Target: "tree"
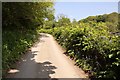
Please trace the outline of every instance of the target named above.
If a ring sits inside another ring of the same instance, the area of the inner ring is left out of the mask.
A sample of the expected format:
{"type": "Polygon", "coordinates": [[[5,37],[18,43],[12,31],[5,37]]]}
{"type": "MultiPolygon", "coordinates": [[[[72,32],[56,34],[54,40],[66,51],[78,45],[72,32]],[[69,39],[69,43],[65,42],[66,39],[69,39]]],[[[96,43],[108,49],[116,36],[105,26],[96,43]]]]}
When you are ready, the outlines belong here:
{"type": "Polygon", "coordinates": [[[78,23],[75,18],[74,20],[73,18],[72,25],[72,26],[76,26],[78,23]]]}
{"type": "Polygon", "coordinates": [[[9,2],[3,2],[3,10],[2,8],[3,12],[2,10],[3,14],[2,16],[3,22],[3,30],[6,29],[12,29],[21,28],[19,29],[23,28],[27,28],[27,29],[32,27],[33,29],[33,26],[38,25],[38,24],[43,25],[43,23],[45,19],[46,18],[50,19],[50,20],[54,18],[53,14],[54,16],[53,2],[18,2],[20,3],[16,2],[12,2],[8,3],[9,2]]]}
{"type": "Polygon", "coordinates": [[[61,15],[58,16],[58,25],[61,26],[65,26],[70,25],[71,21],[70,20],[67,16],[61,14],[61,15]]]}

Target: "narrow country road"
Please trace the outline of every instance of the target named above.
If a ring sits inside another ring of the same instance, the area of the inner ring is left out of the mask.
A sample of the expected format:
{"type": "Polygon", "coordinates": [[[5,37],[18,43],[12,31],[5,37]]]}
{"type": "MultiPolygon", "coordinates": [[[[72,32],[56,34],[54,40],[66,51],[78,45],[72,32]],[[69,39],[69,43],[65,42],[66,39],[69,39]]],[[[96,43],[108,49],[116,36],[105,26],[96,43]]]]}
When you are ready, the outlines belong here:
{"type": "Polygon", "coordinates": [[[54,39],[52,35],[47,34],[43,33],[41,33],[40,41],[32,47],[30,51],[22,57],[22,60],[17,64],[17,68],[16,69],[12,69],[10,70],[8,75],[7,78],[85,78],[86,76],[86,75],[81,69],[74,65],[74,62],[68,58],[68,57],[63,54],[65,52],[62,49],[54,39]]]}

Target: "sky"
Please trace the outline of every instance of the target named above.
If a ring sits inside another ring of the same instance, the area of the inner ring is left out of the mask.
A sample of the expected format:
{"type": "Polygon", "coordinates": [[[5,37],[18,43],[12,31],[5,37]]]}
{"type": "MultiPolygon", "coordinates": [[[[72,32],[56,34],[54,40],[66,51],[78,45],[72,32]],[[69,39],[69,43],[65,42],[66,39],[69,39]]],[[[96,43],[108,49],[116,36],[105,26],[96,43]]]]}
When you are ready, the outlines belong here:
{"type": "Polygon", "coordinates": [[[74,19],[79,20],[85,18],[89,16],[93,16],[97,15],[106,14],[114,12],[118,12],[118,2],[56,2],[54,7],[55,9],[55,16],[57,20],[57,16],[61,14],[63,14],[70,18],[72,21],[74,19]]]}

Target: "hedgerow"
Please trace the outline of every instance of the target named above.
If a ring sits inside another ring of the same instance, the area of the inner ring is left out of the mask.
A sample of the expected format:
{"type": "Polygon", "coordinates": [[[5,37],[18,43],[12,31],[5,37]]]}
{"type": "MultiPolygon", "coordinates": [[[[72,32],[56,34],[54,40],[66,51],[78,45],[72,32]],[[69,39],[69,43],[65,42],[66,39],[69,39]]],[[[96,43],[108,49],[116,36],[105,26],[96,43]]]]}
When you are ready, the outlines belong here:
{"type": "Polygon", "coordinates": [[[76,65],[77,65],[82,68],[85,72],[89,73],[89,77],[92,78],[117,78],[119,77],[118,73],[119,75],[118,71],[120,71],[120,48],[120,36],[111,34],[110,33],[108,30],[108,28],[105,23],[99,22],[101,23],[80,23],[80,24],[73,27],[66,27],[68,26],[58,27],[54,28],[54,30],[53,34],[56,38],[56,39],[66,50],[66,54],[70,56],[70,57],[76,61],[76,65]]]}
{"type": "Polygon", "coordinates": [[[29,48],[33,45],[33,42],[34,44],[36,40],[37,41],[39,36],[37,32],[32,30],[27,31],[23,33],[23,31],[21,34],[21,31],[14,30],[12,31],[6,31],[6,32],[4,31],[2,35],[3,35],[2,42],[3,42],[2,46],[3,44],[2,49],[2,64],[3,72],[3,76],[5,76],[5,75],[9,69],[13,68],[13,64],[18,60],[20,59],[21,55],[25,53],[28,49],[29,48]]]}

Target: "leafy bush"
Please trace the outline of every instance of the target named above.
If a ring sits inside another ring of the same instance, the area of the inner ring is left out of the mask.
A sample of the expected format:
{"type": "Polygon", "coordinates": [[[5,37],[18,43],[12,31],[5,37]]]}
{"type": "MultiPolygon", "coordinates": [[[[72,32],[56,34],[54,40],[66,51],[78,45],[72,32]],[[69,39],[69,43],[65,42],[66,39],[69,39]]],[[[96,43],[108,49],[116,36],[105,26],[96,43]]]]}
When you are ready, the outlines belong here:
{"type": "Polygon", "coordinates": [[[38,34],[36,31],[30,30],[24,33],[22,31],[22,33],[19,31],[13,30],[15,31],[4,31],[2,35],[3,35],[3,42],[2,47],[3,45],[2,50],[2,61],[3,75],[6,74],[7,70],[11,68],[13,63],[17,62],[15,61],[18,60],[19,60],[21,55],[21,54],[25,53],[28,49],[29,48],[33,45],[33,43],[37,40],[39,35],[38,34]]]}
{"type": "Polygon", "coordinates": [[[75,59],[76,63],[76,65],[80,66],[83,70],[88,72],[90,77],[101,78],[117,78],[119,77],[118,72],[119,69],[120,71],[120,48],[120,36],[115,35],[111,34],[110,33],[107,26],[106,27],[106,23],[104,23],[100,22],[100,23],[91,22],[89,23],[80,23],[80,24],[73,27],[56,27],[53,34],[59,42],[67,51],[67,53],[70,57],[75,59]]]}
{"type": "Polygon", "coordinates": [[[53,30],[54,29],[49,29],[41,28],[43,29],[38,29],[38,32],[41,33],[47,33],[52,34],[53,30]]]}

